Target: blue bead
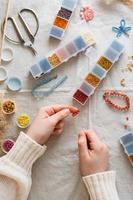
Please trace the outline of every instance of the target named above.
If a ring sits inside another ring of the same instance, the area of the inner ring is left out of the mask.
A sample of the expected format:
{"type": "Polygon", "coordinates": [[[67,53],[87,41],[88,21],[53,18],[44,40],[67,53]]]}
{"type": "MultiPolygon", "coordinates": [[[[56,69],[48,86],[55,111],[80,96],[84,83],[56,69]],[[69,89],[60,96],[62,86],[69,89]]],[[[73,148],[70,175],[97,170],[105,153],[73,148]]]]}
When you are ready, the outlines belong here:
{"type": "Polygon", "coordinates": [[[131,142],[133,142],[133,134],[132,133],[128,133],[130,134],[125,135],[120,138],[120,141],[123,146],[125,146],[131,142]]]}
{"type": "Polygon", "coordinates": [[[131,143],[125,146],[125,150],[128,155],[133,154],[133,143],[131,143]]]}
{"type": "Polygon", "coordinates": [[[74,43],[78,50],[80,50],[86,47],[86,44],[80,35],[79,37],[77,37],[74,41],[74,43]]]}
{"type": "Polygon", "coordinates": [[[80,88],[86,95],[90,96],[94,90],[95,89],[88,84],[89,83],[83,82],[80,88]]]}
{"type": "Polygon", "coordinates": [[[112,63],[115,63],[118,59],[119,57],[119,53],[115,50],[110,47],[111,48],[108,48],[104,54],[105,57],[109,59],[112,63]]]}
{"type": "Polygon", "coordinates": [[[46,73],[50,71],[52,67],[51,66],[47,59],[44,59],[40,61],[39,64],[42,71],[42,72],[46,73]]]}
{"type": "Polygon", "coordinates": [[[36,64],[32,66],[30,70],[30,71],[34,78],[39,78],[42,72],[38,64],[36,64]]]}
{"type": "Polygon", "coordinates": [[[106,71],[99,66],[100,65],[95,65],[95,66],[92,71],[95,75],[101,78],[105,76],[103,75],[106,75],[106,71]]]}
{"type": "Polygon", "coordinates": [[[53,26],[50,32],[50,36],[55,38],[60,39],[63,37],[64,33],[65,32],[61,29],[54,26],[53,26]]]}
{"type": "Polygon", "coordinates": [[[111,45],[112,48],[118,52],[119,52],[120,55],[124,50],[124,46],[117,40],[114,40],[111,45]]]}
{"type": "Polygon", "coordinates": [[[66,8],[72,11],[75,9],[77,2],[77,0],[63,0],[62,5],[62,7],[66,8]]]}

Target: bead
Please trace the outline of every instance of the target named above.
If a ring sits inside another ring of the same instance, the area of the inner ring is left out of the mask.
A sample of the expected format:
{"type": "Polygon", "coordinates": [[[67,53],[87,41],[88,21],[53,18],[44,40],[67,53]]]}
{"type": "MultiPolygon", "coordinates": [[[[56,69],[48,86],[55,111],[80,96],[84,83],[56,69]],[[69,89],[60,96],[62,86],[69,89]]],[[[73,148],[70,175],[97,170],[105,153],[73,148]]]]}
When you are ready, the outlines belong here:
{"type": "Polygon", "coordinates": [[[58,17],[56,17],[54,24],[54,25],[63,29],[66,29],[68,22],[68,21],[62,18],[58,17]]]}
{"type": "Polygon", "coordinates": [[[75,92],[75,93],[73,97],[75,99],[80,103],[83,105],[86,103],[89,98],[86,94],[79,89],[75,92]]]}
{"type": "Polygon", "coordinates": [[[100,79],[94,75],[90,73],[89,73],[87,77],[86,76],[86,81],[91,85],[94,87],[97,87],[99,85],[100,81],[100,79]]]}
{"type": "Polygon", "coordinates": [[[115,110],[122,111],[128,111],[130,108],[130,101],[129,97],[125,94],[117,91],[112,91],[113,90],[109,91],[106,91],[103,96],[104,99],[106,104],[115,110]],[[125,102],[125,106],[121,106],[114,103],[113,103],[111,99],[108,98],[111,97],[115,97],[115,96],[120,98],[125,102]]]}
{"type": "Polygon", "coordinates": [[[97,64],[98,64],[106,70],[108,71],[111,67],[113,63],[106,58],[107,57],[102,56],[98,61],[97,64]]]}
{"type": "Polygon", "coordinates": [[[56,66],[60,65],[61,62],[56,54],[52,54],[54,55],[48,57],[49,63],[54,67],[58,67],[56,66]]]}
{"type": "Polygon", "coordinates": [[[2,141],[1,148],[4,153],[8,153],[14,145],[15,142],[13,140],[9,139],[6,139],[2,141]]]}
{"type": "Polygon", "coordinates": [[[69,10],[62,7],[61,8],[58,13],[57,15],[65,19],[69,20],[72,14],[72,11],[69,10]]]}
{"type": "Polygon", "coordinates": [[[15,103],[14,102],[10,100],[8,100],[4,101],[4,103],[2,105],[2,110],[4,114],[13,114],[15,112],[16,108],[15,103]]]}
{"type": "Polygon", "coordinates": [[[18,126],[22,128],[26,128],[30,123],[30,117],[26,114],[22,114],[17,118],[17,122],[18,126]]]}

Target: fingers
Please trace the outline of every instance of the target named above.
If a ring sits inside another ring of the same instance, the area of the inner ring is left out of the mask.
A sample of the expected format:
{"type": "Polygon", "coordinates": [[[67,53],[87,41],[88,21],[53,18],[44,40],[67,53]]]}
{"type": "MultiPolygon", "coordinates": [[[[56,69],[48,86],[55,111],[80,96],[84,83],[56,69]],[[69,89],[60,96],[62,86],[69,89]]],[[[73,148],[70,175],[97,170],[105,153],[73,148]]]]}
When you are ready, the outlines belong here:
{"type": "Polygon", "coordinates": [[[57,134],[55,135],[60,135],[63,131],[64,130],[64,126],[65,122],[63,120],[59,122],[56,126],[53,133],[54,135],[57,134]]]}
{"type": "Polygon", "coordinates": [[[55,105],[51,106],[43,107],[41,110],[41,112],[47,112],[49,116],[50,116],[64,109],[69,109],[73,116],[75,116],[80,112],[79,109],[73,106],[67,105],[55,105]]]}
{"type": "Polygon", "coordinates": [[[89,145],[90,145],[90,149],[92,150],[96,150],[100,148],[102,144],[102,143],[98,137],[93,130],[87,130],[85,131],[84,131],[87,137],[89,145]]]}
{"type": "Polygon", "coordinates": [[[61,121],[67,117],[68,115],[69,117],[70,111],[69,109],[65,109],[63,110],[62,110],[58,112],[50,117],[49,116],[49,121],[50,119],[54,126],[55,126],[61,121]]]}
{"type": "Polygon", "coordinates": [[[67,105],[54,105],[52,106],[55,112],[55,113],[61,111],[63,109],[69,109],[72,114],[74,115],[79,113],[79,109],[73,106],[67,105]]]}
{"type": "Polygon", "coordinates": [[[62,129],[63,128],[65,123],[63,119],[62,121],[61,121],[56,125],[55,129],[62,129]]]}
{"type": "Polygon", "coordinates": [[[86,158],[87,156],[88,158],[89,153],[88,155],[88,151],[87,140],[86,135],[84,131],[83,131],[81,132],[80,132],[78,140],[79,155],[79,156],[81,160],[86,158]]]}

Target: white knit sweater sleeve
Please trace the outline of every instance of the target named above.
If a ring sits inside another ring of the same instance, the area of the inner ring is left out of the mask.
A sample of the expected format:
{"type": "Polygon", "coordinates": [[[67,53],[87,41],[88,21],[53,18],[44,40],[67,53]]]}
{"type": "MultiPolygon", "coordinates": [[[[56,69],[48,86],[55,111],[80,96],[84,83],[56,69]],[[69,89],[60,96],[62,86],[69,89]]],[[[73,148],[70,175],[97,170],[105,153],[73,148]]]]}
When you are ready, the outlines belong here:
{"type": "Polygon", "coordinates": [[[14,146],[9,153],[1,158],[0,159],[0,200],[27,200],[29,192],[30,192],[31,184],[31,171],[33,163],[45,152],[46,148],[46,146],[42,146],[38,144],[22,132],[21,133],[16,142],[14,146]]]}
{"type": "Polygon", "coordinates": [[[89,176],[83,177],[83,180],[85,184],[89,194],[91,200],[119,200],[119,199],[116,187],[116,173],[113,171],[109,171],[107,172],[94,174],[89,176]]]}

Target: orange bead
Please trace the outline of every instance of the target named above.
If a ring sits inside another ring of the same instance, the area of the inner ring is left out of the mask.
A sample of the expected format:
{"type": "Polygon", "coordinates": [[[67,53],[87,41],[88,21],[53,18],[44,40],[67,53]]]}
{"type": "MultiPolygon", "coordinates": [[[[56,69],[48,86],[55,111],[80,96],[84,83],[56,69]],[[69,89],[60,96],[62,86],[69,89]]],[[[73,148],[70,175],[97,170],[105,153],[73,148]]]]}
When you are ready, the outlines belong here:
{"type": "Polygon", "coordinates": [[[68,22],[68,21],[59,17],[56,17],[55,22],[54,20],[54,25],[63,29],[66,29],[68,22]]]}

